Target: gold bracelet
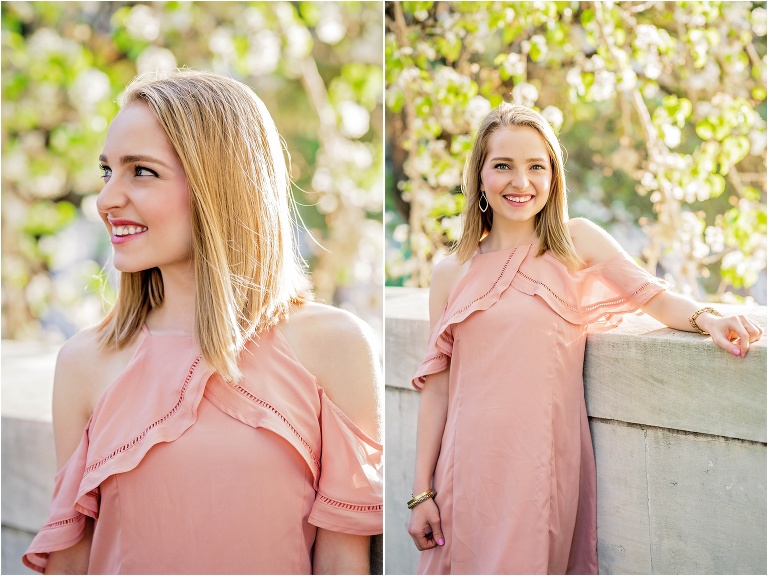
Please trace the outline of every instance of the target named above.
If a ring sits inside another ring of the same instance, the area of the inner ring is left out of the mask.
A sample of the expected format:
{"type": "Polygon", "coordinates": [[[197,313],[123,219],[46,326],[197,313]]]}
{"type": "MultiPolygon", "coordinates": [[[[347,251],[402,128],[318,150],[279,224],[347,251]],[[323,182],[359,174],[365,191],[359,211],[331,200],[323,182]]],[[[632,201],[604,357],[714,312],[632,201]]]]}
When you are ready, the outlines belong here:
{"type": "Polygon", "coordinates": [[[407,508],[411,509],[428,499],[433,498],[438,494],[432,489],[426,491],[413,498],[407,502],[407,508]]]}
{"type": "Polygon", "coordinates": [[[701,334],[705,335],[709,335],[709,333],[701,329],[698,325],[696,321],[699,316],[703,313],[709,313],[717,317],[722,317],[722,314],[710,307],[706,307],[699,310],[692,315],[689,319],[690,324],[695,330],[701,334]]]}

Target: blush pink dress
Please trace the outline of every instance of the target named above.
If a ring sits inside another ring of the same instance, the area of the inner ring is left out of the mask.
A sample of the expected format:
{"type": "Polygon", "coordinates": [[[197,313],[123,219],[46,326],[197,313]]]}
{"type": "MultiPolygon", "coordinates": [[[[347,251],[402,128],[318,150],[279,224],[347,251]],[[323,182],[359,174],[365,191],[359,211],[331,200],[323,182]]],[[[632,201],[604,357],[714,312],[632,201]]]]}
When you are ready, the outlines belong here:
{"type": "Polygon", "coordinates": [[[454,286],[443,314],[431,333],[427,356],[412,382],[420,390],[427,376],[449,369],[449,408],[433,482],[446,544],[421,553],[419,574],[597,574],[596,529],[596,471],[585,405],[582,376],[587,324],[616,324],[615,314],[634,311],[669,285],[643,270],[622,253],[601,264],[573,273],[549,252],[537,258],[537,244],[496,252],[474,255],[467,273],[454,286]]]}
{"type": "Polygon", "coordinates": [[[312,548],[318,527],[349,534],[370,535],[382,533],[382,446],[362,432],[327,396],[312,375],[302,367],[277,327],[261,334],[250,342],[240,361],[244,377],[235,387],[226,383],[201,359],[191,337],[151,335],[147,329],[129,365],[101,397],[73,456],[58,473],[48,520],[22,558],[27,567],[43,572],[50,552],[65,549],[81,540],[87,516],[96,519],[88,573],[107,574],[306,574],[312,573],[312,548]]]}

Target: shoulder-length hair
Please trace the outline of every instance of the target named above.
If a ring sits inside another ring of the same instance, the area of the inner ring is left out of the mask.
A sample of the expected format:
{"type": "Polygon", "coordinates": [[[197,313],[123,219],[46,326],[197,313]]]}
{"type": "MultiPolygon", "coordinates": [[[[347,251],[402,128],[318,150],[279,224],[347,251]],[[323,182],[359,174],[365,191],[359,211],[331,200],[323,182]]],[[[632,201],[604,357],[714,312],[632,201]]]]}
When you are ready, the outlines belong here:
{"type": "MultiPolygon", "coordinates": [[[[240,376],[237,359],[247,342],[256,334],[274,325],[286,316],[290,305],[311,299],[310,285],[294,243],[291,210],[295,210],[282,142],[272,119],[262,101],[243,83],[211,73],[183,70],[161,77],[156,74],[139,76],[127,86],[121,106],[144,103],[152,110],[181,161],[189,184],[192,227],[192,249],[195,278],[195,338],[206,361],[227,380],[236,381],[240,376]]],[[[162,305],[164,293],[162,277],[158,267],[134,273],[121,272],[116,304],[98,327],[101,345],[122,348],[130,342],[141,328],[149,312],[162,305]]]]}
{"type": "Polygon", "coordinates": [[[468,156],[464,168],[462,190],[467,198],[463,215],[463,231],[455,249],[459,262],[463,263],[470,259],[475,252],[481,239],[491,230],[493,223],[493,210],[482,212],[479,207],[480,193],[480,174],[487,155],[489,138],[499,128],[514,126],[525,126],[536,130],[541,136],[548,150],[553,176],[549,197],[545,206],[535,217],[535,230],[540,242],[538,256],[549,250],[567,265],[577,268],[582,261],[576,251],[567,227],[568,218],[563,158],[560,145],[550,124],[537,112],[524,106],[502,103],[484,118],[477,131],[472,151],[468,156]]]}

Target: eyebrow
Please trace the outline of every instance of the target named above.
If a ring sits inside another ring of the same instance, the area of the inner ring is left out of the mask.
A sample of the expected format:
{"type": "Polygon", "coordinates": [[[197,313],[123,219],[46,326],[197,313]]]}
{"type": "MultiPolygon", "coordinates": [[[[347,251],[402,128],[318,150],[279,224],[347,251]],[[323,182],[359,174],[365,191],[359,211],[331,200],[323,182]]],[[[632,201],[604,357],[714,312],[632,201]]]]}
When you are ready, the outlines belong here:
{"type": "MultiPolygon", "coordinates": [[[[119,160],[121,165],[131,164],[137,162],[148,162],[158,164],[167,168],[172,169],[169,165],[162,161],[158,159],[151,156],[145,155],[126,155],[119,158],[119,160]]],[[[103,153],[99,157],[99,162],[108,162],[107,158],[103,153]]]]}
{"type": "MultiPolygon", "coordinates": [[[[549,159],[541,157],[530,158],[526,159],[525,163],[536,162],[546,163],[549,159]]],[[[491,162],[498,161],[514,162],[513,158],[505,157],[495,157],[490,160],[491,162]]]]}

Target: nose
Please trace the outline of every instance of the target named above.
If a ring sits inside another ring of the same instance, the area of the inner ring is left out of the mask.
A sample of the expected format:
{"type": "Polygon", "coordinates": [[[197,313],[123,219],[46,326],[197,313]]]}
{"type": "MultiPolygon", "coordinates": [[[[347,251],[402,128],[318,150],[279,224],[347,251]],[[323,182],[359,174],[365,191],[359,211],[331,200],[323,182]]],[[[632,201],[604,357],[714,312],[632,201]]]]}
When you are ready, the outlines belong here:
{"type": "Polygon", "coordinates": [[[121,189],[113,175],[104,185],[102,189],[99,193],[96,200],[96,205],[99,212],[103,214],[111,214],[123,207],[127,204],[127,196],[121,189]]]}
{"type": "Polygon", "coordinates": [[[512,170],[511,179],[511,185],[519,191],[525,190],[529,186],[529,181],[527,176],[525,167],[519,167],[512,170]]]}

